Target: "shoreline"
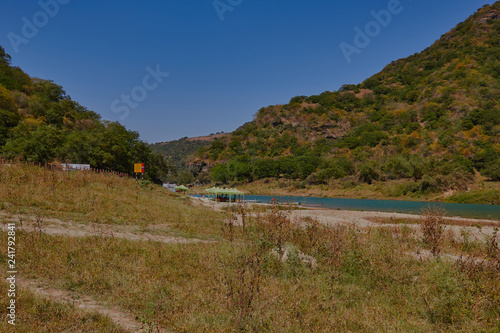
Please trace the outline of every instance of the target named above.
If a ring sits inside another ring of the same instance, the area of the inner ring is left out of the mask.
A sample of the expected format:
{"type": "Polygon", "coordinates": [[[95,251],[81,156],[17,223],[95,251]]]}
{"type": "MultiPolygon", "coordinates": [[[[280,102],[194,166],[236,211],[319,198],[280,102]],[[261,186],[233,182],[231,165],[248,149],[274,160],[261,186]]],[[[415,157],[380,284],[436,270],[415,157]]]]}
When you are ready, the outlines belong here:
{"type": "MultiPolygon", "coordinates": [[[[292,212],[326,212],[324,213],[315,213],[311,214],[295,213],[297,215],[301,215],[336,216],[334,215],[342,216],[351,215],[353,219],[358,218],[364,219],[368,218],[397,219],[417,220],[423,217],[421,214],[417,214],[393,212],[375,211],[347,210],[322,207],[309,207],[301,205],[292,206],[300,209],[291,209],[292,212]]],[[[482,218],[478,219],[456,216],[444,216],[444,220],[468,222],[474,223],[479,225],[496,224],[500,229],[500,219],[488,219],[482,218]]],[[[192,197],[203,204],[203,205],[214,209],[215,210],[222,210],[238,203],[214,202],[206,198],[196,197],[192,197]]],[[[248,205],[254,205],[272,207],[273,204],[267,203],[245,203],[248,205]]],[[[378,223],[367,220],[365,220],[371,223],[378,223]]],[[[352,220],[351,218],[347,218],[348,220],[352,220]]]]}
{"type": "MultiPolygon", "coordinates": [[[[290,202],[283,201],[279,203],[282,206],[288,206],[306,210],[319,209],[339,211],[362,212],[397,214],[410,215],[416,217],[421,217],[420,210],[428,204],[443,204],[445,211],[444,218],[460,218],[472,221],[500,221],[500,217],[495,207],[490,211],[488,207],[486,211],[482,216],[475,215],[475,210],[466,212],[467,210],[460,212],[460,208],[454,208],[452,205],[469,205],[467,204],[433,201],[410,201],[386,199],[362,199],[340,198],[308,197],[302,197],[286,196],[291,198],[290,202]],[[390,202],[387,210],[383,210],[385,203],[381,204],[380,210],[377,209],[377,203],[369,202],[364,207],[362,203],[354,203],[352,207],[348,201],[346,206],[341,200],[351,200],[384,201],[392,202],[391,201],[406,203],[414,203],[414,206],[390,207],[390,202]],[[328,207],[329,202],[320,201],[323,199],[340,199],[338,203],[341,207],[340,208],[332,207],[328,207]],[[319,200],[315,202],[307,203],[308,198],[319,200]]],[[[263,205],[274,205],[270,201],[266,201],[266,197],[261,199],[251,199],[244,204],[250,205],[254,204],[263,205]]],[[[275,198],[278,200],[283,196],[276,196],[262,195],[269,198],[275,198]]],[[[245,196],[262,196],[258,195],[248,194],[245,196]]],[[[477,211],[481,211],[481,207],[477,207],[477,211]]],[[[486,205],[492,207],[497,205],[486,205]]],[[[478,204],[482,206],[487,204],[478,204]]]]}
{"type": "MultiPolygon", "coordinates": [[[[447,203],[500,205],[500,182],[481,182],[477,181],[469,186],[467,190],[460,191],[456,190],[450,190],[438,193],[419,194],[411,193],[397,195],[392,193],[398,187],[412,182],[402,180],[383,182],[375,182],[371,185],[365,184],[361,184],[351,187],[343,187],[339,184],[321,185],[307,185],[304,187],[298,187],[301,183],[293,179],[279,182],[275,179],[264,179],[255,181],[251,183],[234,183],[227,185],[223,185],[223,187],[236,187],[247,195],[289,196],[302,197],[354,199],[383,200],[404,201],[415,202],[413,201],[447,203]]],[[[193,194],[204,194],[204,190],[214,184],[207,186],[195,186],[191,188],[193,194]]]]}
{"type": "MultiPolygon", "coordinates": [[[[299,207],[302,209],[294,209],[290,210],[289,218],[298,223],[303,223],[303,221],[312,220],[327,226],[341,225],[353,227],[360,231],[372,228],[400,228],[407,227],[419,233],[420,227],[419,221],[424,217],[422,215],[403,213],[372,211],[360,211],[342,210],[323,208],[315,208],[299,207]]],[[[474,219],[454,216],[456,217],[444,217],[443,224],[449,235],[460,238],[464,231],[474,240],[482,242],[485,237],[490,237],[494,234],[496,229],[500,229],[500,220],[474,219]]],[[[233,203],[226,203],[212,202],[207,198],[191,197],[199,204],[213,209],[219,211],[223,211],[235,204],[233,203]]],[[[259,212],[250,212],[249,214],[257,217],[261,214],[266,214],[267,210],[259,212]]],[[[270,208],[271,204],[263,203],[255,203],[249,205],[266,206],[270,208]]],[[[236,214],[237,220],[236,224],[241,224],[241,217],[236,214]]]]}

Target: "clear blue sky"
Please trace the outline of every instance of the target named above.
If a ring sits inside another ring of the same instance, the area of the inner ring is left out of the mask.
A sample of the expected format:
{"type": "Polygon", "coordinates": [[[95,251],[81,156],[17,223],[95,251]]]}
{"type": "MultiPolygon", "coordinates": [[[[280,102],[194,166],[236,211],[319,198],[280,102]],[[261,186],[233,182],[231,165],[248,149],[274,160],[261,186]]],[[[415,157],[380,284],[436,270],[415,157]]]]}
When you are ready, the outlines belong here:
{"type": "Polygon", "coordinates": [[[44,10],[38,1],[3,0],[0,5],[0,43],[12,57],[12,63],[32,76],[52,80],[61,85],[72,98],[84,106],[101,114],[104,119],[119,121],[129,129],[139,132],[142,139],[150,143],[173,140],[186,136],[204,135],[221,131],[230,132],[246,122],[263,106],[285,103],[293,96],[318,94],[326,90],[335,91],[344,83],[358,83],[379,71],[389,62],[421,51],[484,5],[494,1],[472,0],[399,0],[367,0],[348,1],[314,0],[217,0],[215,9],[214,0],[145,0],[141,1],[107,0],[41,0],[49,5],[44,10]],[[367,23],[371,31],[369,45],[358,44],[358,52],[351,55],[349,64],[340,47],[343,42],[354,46],[355,26],[365,32],[367,23]],[[371,11],[379,12],[389,7],[392,11],[390,21],[382,15],[383,24],[375,24],[371,11]],[[155,72],[158,66],[161,73],[155,80],[148,72],[155,72]]]}

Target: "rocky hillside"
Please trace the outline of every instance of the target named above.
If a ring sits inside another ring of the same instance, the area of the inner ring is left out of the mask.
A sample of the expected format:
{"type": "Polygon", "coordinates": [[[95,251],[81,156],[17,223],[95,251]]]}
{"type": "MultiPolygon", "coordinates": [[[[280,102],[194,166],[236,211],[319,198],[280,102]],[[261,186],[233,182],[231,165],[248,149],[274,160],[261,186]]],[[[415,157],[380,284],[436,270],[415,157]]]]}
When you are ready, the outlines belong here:
{"type": "Polygon", "coordinates": [[[403,191],[411,192],[442,191],[452,189],[466,189],[476,172],[489,179],[500,181],[500,1],[490,6],[485,6],[422,52],[390,63],[381,71],[359,84],[342,86],[337,92],[326,91],[319,95],[293,97],[288,104],[269,106],[259,110],[253,121],[242,126],[230,135],[214,141],[191,157],[191,163],[213,165],[211,177],[216,182],[247,181],[270,177],[278,177],[303,180],[305,184],[328,184],[334,179],[343,179],[352,182],[367,183],[407,178],[412,181],[403,191]]]}

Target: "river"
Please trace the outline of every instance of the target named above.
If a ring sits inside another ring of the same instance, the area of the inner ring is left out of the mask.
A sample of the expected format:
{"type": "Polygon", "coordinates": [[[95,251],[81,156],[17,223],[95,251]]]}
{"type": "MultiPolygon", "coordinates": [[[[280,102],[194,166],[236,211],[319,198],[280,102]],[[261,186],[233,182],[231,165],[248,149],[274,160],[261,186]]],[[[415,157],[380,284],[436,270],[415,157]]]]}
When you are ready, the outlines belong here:
{"type": "Polygon", "coordinates": [[[265,203],[271,202],[273,198],[282,202],[297,202],[305,206],[333,209],[369,211],[394,212],[416,214],[420,214],[423,207],[436,206],[444,208],[446,212],[446,216],[452,217],[456,216],[468,218],[479,218],[500,220],[500,205],[470,204],[445,203],[435,202],[404,201],[396,200],[347,199],[337,198],[302,197],[286,196],[244,195],[246,200],[254,200],[265,203]]]}

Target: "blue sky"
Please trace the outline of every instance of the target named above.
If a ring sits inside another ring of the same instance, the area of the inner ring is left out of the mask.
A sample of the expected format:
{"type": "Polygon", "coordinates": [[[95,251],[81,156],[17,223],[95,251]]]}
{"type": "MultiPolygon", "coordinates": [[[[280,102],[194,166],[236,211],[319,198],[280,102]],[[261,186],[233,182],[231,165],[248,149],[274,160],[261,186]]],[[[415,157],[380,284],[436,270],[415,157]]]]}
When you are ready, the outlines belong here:
{"type": "Polygon", "coordinates": [[[63,87],[70,97],[108,120],[121,122],[129,129],[139,132],[142,139],[150,143],[173,140],[186,136],[204,135],[221,131],[230,132],[251,119],[260,108],[268,105],[287,103],[292,96],[318,94],[326,90],[335,91],[344,83],[358,83],[381,70],[389,62],[421,51],[484,5],[494,1],[464,0],[363,0],[338,2],[329,0],[304,1],[294,0],[182,0],[105,1],[87,0],[47,0],[35,1],[3,0],[0,6],[0,43],[12,57],[12,63],[32,76],[52,80],[63,87]],[[346,57],[340,45],[349,45],[357,49],[346,57]],[[356,27],[366,36],[356,39],[356,27]],[[380,15],[378,22],[372,13],[380,15]]]}

